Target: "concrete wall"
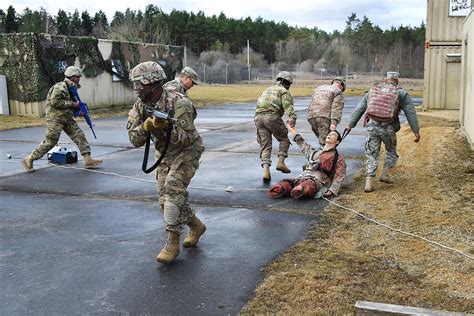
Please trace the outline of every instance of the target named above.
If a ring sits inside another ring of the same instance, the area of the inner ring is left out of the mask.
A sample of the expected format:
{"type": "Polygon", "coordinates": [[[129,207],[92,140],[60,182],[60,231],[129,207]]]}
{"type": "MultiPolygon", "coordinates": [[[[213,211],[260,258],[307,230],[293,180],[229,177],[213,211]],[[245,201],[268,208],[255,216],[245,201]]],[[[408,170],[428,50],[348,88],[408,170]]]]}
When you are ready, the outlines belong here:
{"type": "Polygon", "coordinates": [[[1,75],[0,76],[0,114],[3,115],[9,115],[10,113],[8,99],[8,91],[5,76],[1,75]]]}
{"type": "Polygon", "coordinates": [[[461,91],[460,122],[461,128],[471,145],[471,148],[474,149],[474,11],[471,10],[471,12],[465,20],[463,25],[462,42],[462,70],[461,91]]]}

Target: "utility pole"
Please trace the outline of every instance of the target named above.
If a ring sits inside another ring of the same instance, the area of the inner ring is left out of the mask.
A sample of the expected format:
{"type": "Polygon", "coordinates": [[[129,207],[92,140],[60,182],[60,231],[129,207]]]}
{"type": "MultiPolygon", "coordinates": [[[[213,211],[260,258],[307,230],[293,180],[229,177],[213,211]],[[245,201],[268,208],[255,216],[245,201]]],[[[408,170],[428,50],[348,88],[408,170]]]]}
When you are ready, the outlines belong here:
{"type": "Polygon", "coordinates": [[[251,75],[250,60],[250,52],[249,39],[247,39],[247,57],[248,73],[248,83],[250,84],[251,75]]]}
{"type": "Polygon", "coordinates": [[[227,86],[228,83],[228,65],[226,62],[225,75],[225,82],[227,86]]]}
{"type": "Polygon", "coordinates": [[[203,82],[205,85],[206,81],[206,65],[204,62],[203,67],[203,82]]]}
{"type": "Polygon", "coordinates": [[[183,68],[187,66],[187,50],[186,45],[184,45],[184,49],[183,62],[183,68]]]}

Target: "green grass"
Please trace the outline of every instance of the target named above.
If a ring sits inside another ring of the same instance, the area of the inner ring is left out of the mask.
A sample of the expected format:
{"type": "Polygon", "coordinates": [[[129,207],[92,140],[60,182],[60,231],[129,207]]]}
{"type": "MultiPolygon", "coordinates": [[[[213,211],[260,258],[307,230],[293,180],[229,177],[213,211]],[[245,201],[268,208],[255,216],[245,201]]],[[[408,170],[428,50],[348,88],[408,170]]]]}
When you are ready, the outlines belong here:
{"type": "MultiPolygon", "coordinates": [[[[256,102],[262,91],[272,84],[270,81],[263,84],[258,84],[200,85],[193,88],[189,91],[190,98],[195,102],[198,107],[226,103],[256,102]]],[[[4,130],[27,127],[45,125],[45,119],[26,116],[8,116],[0,115],[0,130],[4,130]]],[[[121,115],[127,115],[129,108],[120,107],[116,108],[102,109],[91,112],[92,119],[110,117],[121,115]]],[[[309,82],[304,84],[294,84],[290,89],[291,94],[295,97],[303,97],[312,95],[314,87],[318,85],[313,82],[309,82]]],[[[345,96],[362,96],[367,92],[367,88],[359,88],[358,87],[345,90],[345,96]]],[[[410,95],[415,97],[422,96],[422,91],[418,90],[409,90],[410,95]]]]}

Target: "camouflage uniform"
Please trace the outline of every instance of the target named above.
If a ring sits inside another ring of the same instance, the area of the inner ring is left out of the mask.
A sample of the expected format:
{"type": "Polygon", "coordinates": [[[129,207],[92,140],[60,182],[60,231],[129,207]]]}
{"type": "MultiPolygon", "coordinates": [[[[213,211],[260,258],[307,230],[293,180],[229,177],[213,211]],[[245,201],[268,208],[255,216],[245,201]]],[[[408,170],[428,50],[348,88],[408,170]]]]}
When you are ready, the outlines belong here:
{"type": "MultiPolygon", "coordinates": [[[[374,177],[377,170],[380,154],[381,142],[385,143],[386,155],[383,167],[389,169],[394,167],[398,158],[397,150],[397,141],[396,134],[400,129],[400,122],[398,116],[392,122],[384,123],[370,119],[367,124],[367,130],[368,134],[365,146],[365,152],[367,157],[366,166],[366,177],[374,177]]],[[[416,111],[411,98],[405,90],[400,88],[398,92],[399,96],[399,108],[404,111],[406,117],[411,128],[414,133],[419,133],[419,127],[416,114],[416,111]]],[[[353,128],[365,112],[367,108],[368,97],[370,93],[370,90],[359,103],[351,116],[349,127],[353,128]]]]}
{"type": "MultiPolygon", "coordinates": [[[[187,188],[199,165],[199,160],[204,149],[202,139],[194,125],[194,120],[197,114],[191,100],[182,94],[164,89],[160,101],[150,106],[161,111],[173,111],[176,121],[173,127],[170,144],[162,161],[157,170],[156,176],[158,187],[160,206],[165,218],[166,230],[180,233],[184,224],[189,223],[194,215],[194,212],[189,205],[187,188]]],[[[148,116],[145,110],[146,104],[138,98],[129,113],[127,128],[130,141],[134,146],[139,147],[145,144],[148,133],[143,130],[142,124],[148,116]]],[[[166,137],[166,131],[157,130],[152,133],[155,139],[155,154],[157,159],[160,157],[165,145],[166,137]]]]}
{"type": "Polygon", "coordinates": [[[260,146],[260,156],[262,165],[266,164],[271,165],[272,135],[280,142],[278,156],[287,157],[290,144],[288,136],[288,131],[282,119],[285,111],[290,118],[296,121],[297,117],[293,105],[293,98],[290,92],[279,83],[266,89],[258,99],[256,109],[254,120],[257,130],[257,140],[260,146]]]}
{"type": "Polygon", "coordinates": [[[34,149],[30,155],[32,160],[36,160],[42,157],[58,143],[62,130],[64,130],[71,139],[78,147],[83,156],[89,155],[91,150],[84,133],[73,118],[74,109],[70,106],[77,100],[68,92],[68,87],[76,86],[76,84],[67,78],[64,81],[56,83],[49,91],[47,96],[46,111],[47,129],[45,139],[34,149]]]}
{"type": "Polygon", "coordinates": [[[181,81],[181,77],[185,76],[192,80],[194,86],[195,85],[201,84],[199,82],[197,73],[191,68],[189,67],[185,67],[181,72],[179,78],[177,79],[172,80],[166,83],[163,87],[164,89],[175,91],[185,95],[187,95],[187,90],[186,88],[181,81]]]}
{"type": "Polygon", "coordinates": [[[316,88],[314,91],[311,102],[308,108],[308,121],[310,124],[314,133],[319,139],[319,144],[324,145],[326,138],[330,131],[330,124],[339,124],[340,122],[344,105],[344,95],[340,89],[333,85],[323,85],[316,88]]]}
{"type": "Polygon", "coordinates": [[[181,83],[179,79],[175,79],[168,82],[164,85],[163,84],[163,88],[168,90],[171,91],[179,92],[180,93],[186,95],[186,90],[182,84],[181,83]]]}

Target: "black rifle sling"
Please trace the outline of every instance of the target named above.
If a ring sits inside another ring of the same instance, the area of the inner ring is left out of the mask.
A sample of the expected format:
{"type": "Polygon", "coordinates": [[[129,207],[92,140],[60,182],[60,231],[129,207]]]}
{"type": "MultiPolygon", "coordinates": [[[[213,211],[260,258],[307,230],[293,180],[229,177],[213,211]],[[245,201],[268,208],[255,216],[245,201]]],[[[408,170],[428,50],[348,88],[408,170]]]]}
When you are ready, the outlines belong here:
{"type": "Polygon", "coordinates": [[[168,123],[166,135],[166,140],[164,148],[162,153],[159,159],[148,169],[147,170],[147,165],[149,153],[151,138],[151,133],[148,134],[146,142],[144,156],[142,166],[142,171],[147,174],[151,173],[152,171],[156,169],[163,159],[166,153],[171,139],[171,135],[173,127],[173,123],[169,120],[168,119],[168,123]]]}
{"type": "Polygon", "coordinates": [[[332,182],[335,172],[337,163],[339,156],[337,149],[335,149],[335,153],[333,159],[331,169],[328,173],[328,170],[322,168],[322,167],[319,163],[318,167],[319,171],[320,171],[327,175],[330,179],[332,182]]]}

